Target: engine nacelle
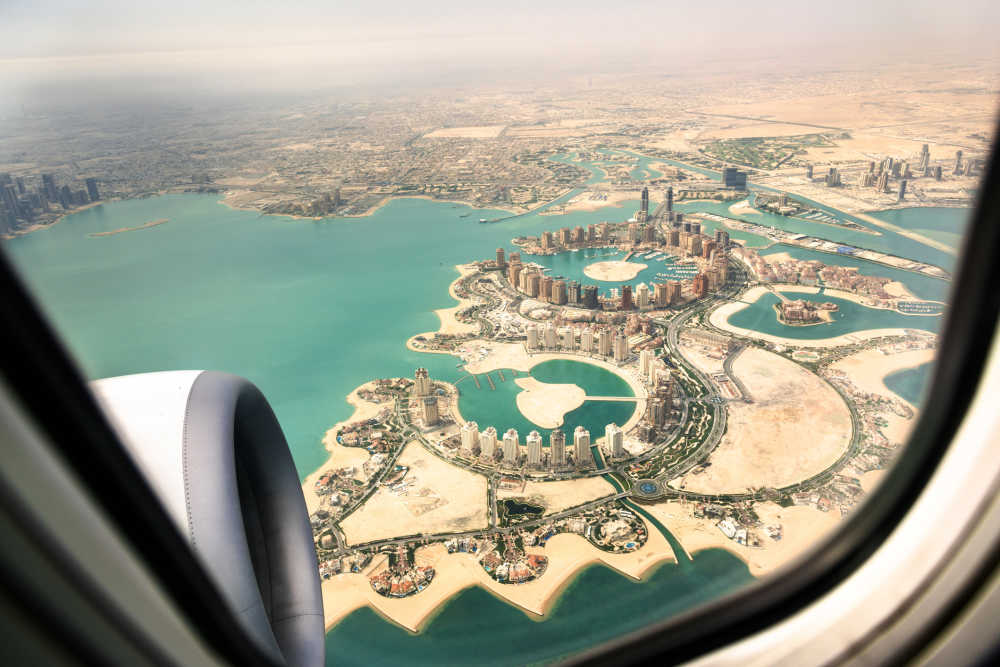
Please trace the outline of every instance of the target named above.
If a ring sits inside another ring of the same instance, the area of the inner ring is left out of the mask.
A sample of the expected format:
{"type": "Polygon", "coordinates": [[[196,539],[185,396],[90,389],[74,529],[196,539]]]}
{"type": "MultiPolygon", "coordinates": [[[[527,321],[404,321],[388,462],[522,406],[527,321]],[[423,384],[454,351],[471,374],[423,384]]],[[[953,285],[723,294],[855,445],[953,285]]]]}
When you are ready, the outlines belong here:
{"type": "Polygon", "coordinates": [[[172,518],[215,581],[248,633],[275,662],[295,667],[318,667],[324,663],[324,628],[322,602],[312,533],[299,479],[283,433],[266,399],[252,383],[232,375],[209,371],[175,371],[124,376],[94,381],[91,387],[131,455],[172,518]]]}

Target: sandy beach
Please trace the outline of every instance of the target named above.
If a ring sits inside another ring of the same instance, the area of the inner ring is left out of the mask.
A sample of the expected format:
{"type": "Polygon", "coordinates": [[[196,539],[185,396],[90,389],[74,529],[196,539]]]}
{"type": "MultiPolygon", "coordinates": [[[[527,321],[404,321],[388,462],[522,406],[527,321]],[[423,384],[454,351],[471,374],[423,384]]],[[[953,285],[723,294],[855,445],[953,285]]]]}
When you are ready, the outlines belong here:
{"type": "Polygon", "coordinates": [[[540,620],[552,607],[559,595],[584,567],[601,562],[631,579],[639,580],[654,566],[663,562],[676,562],[673,553],[663,535],[646,523],[649,536],[646,544],[636,552],[625,554],[606,553],[594,547],[581,536],[562,533],[551,538],[544,548],[528,547],[527,552],[545,554],[550,560],[544,575],[527,583],[515,585],[501,584],[490,578],[471,554],[455,553],[450,555],[440,543],[417,549],[415,557],[418,564],[434,566],[436,573],[434,580],[423,592],[401,599],[384,598],[373,591],[364,574],[346,574],[336,575],[322,584],[326,628],[330,628],[355,609],[368,604],[387,619],[413,632],[418,632],[448,600],[466,588],[477,585],[504,601],[516,606],[536,620],[540,620]]]}
{"type": "Polygon", "coordinates": [[[727,538],[716,525],[716,520],[695,518],[692,514],[692,504],[674,501],[642,506],[666,526],[682,544],[687,552],[693,555],[705,549],[720,548],[732,553],[747,563],[751,574],[757,577],[770,573],[790,562],[810,548],[818,540],[837,527],[841,519],[839,512],[823,512],[815,508],[803,506],[783,507],[773,503],[758,503],[754,509],[765,526],[780,525],[783,531],[782,539],[777,542],[761,534],[762,547],[743,546],[727,538]]]}
{"type": "Polygon", "coordinates": [[[779,355],[757,348],[748,348],[742,352],[733,365],[734,374],[744,383],[753,399],[753,403],[730,402],[727,429],[720,443],[709,457],[710,467],[686,475],[669,483],[673,487],[708,494],[745,492],[752,488],[788,486],[819,473],[834,463],[846,449],[851,440],[852,426],[849,410],[840,395],[825,381],[799,365],[779,355]]]}
{"type": "Polygon", "coordinates": [[[456,265],[456,269],[461,275],[449,285],[449,295],[457,301],[458,305],[449,308],[439,309],[434,311],[441,323],[438,333],[447,334],[458,334],[479,333],[479,322],[464,323],[457,320],[455,316],[457,312],[474,304],[471,299],[459,297],[455,290],[458,281],[466,276],[476,272],[476,268],[471,265],[456,265]]]}
{"type": "Polygon", "coordinates": [[[646,269],[648,265],[637,262],[615,261],[604,261],[590,264],[583,269],[583,273],[588,277],[592,279],[607,282],[621,282],[634,279],[642,270],[646,269]]]}
{"type": "Polygon", "coordinates": [[[743,214],[759,215],[762,213],[751,206],[748,199],[744,199],[730,206],[729,209],[730,214],[736,215],[743,214]]]}
{"type": "Polygon", "coordinates": [[[525,417],[543,429],[554,429],[562,426],[565,414],[579,407],[584,403],[585,391],[575,384],[558,384],[542,383],[532,377],[516,378],[515,383],[524,390],[516,395],[516,403],[519,410],[525,417]]]}

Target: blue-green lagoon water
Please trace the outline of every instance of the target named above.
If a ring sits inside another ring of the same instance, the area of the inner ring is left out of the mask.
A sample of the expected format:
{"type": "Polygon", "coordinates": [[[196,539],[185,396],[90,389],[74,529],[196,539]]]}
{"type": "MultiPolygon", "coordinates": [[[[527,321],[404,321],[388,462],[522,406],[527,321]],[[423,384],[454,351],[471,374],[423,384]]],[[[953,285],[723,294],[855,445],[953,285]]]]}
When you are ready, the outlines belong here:
{"type": "MultiPolygon", "coordinates": [[[[109,203],[68,216],[60,224],[4,243],[9,254],[88,378],[161,370],[210,368],[234,373],[254,381],[269,399],[286,434],[300,475],[306,476],[326,460],[320,438],[329,427],[352,413],[344,398],[354,387],[375,377],[411,376],[414,368],[425,365],[433,377],[453,382],[464,375],[451,356],[423,354],[405,348],[408,337],[438,328],[433,310],[454,305],[446,290],[457,275],[453,265],[492,256],[496,247],[509,247],[512,238],[570,226],[627,219],[632,210],[609,208],[556,216],[525,215],[485,226],[474,220],[503,217],[506,213],[419,199],[395,199],[368,218],[301,220],[228,209],[213,195],[184,194],[109,203]],[[96,238],[88,234],[137,226],[163,217],[170,222],[152,228],[96,238]]],[[[471,588],[455,597],[419,636],[410,635],[365,609],[352,614],[328,634],[330,664],[354,661],[377,664],[405,656],[408,661],[452,664],[524,662],[558,657],[692,606],[751,580],[744,563],[722,551],[697,553],[693,567],[661,566],[641,585],[603,567],[590,568],[574,581],[545,621],[538,623],[480,590],[471,588]]],[[[584,423],[601,434],[604,423],[624,421],[635,407],[627,402],[589,402],[567,415],[565,424],[584,423]]],[[[578,374],[573,382],[590,387],[590,370],[539,366],[533,371],[542,382],[578,374]]],[[[514,395],[490,397],[486,388],[480,424],[510,408],[514,395]]],[[[474,385],[468,380],[461,382],[463,412],[475,412],[474,385]]],[[[514,387],[511,378],[501,384],[494,379],[498,393],[514,387]]],[[[610,386],[599,395],[614,395],[610,386]]]]}
{"type": "Polygon", "coordinates": [[[784,324],[779,321],[774,307],[780,302],[778,296],[770,292],[764,293],[750,305],[730,315],[727,322],[733,326],[798,340],[818,340],[866,330],[893,328],[909,328],[936,332],[940,326],[940,315],[905,315],[893,310],[870,308],[851,301],[822,294],[817,295],[781,290],[788,298],[816,302],[833,302],[839,307],[834,313],[832,322],[803,326],[793,326],[784,324]]]}
{"type": "Polygon", "coordinates": [[[919,406],[929,385],[933,363],[929,362],[913,368],[903,369],[889,374],[883,380],[883,384],[889,389],[910,403],[919,406]]]}

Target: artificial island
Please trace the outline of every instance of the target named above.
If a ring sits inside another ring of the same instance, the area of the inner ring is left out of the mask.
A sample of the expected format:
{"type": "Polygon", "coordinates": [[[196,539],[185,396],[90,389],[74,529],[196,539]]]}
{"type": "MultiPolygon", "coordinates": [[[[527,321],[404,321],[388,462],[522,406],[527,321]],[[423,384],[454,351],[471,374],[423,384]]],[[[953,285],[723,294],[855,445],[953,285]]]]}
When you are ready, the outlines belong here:
{"type": "MultiPolygon", "coordinates": [[[[725,548],[746,561],[755,576],[769,572],[802,552],[857,504],[892,459],[916,408],[857,372],[858,365],[881,357],[882,373],[932,358],[935,334],[920,328],[867,328],[845,335],[798,340],[733,326],[733,315],[769,294],[777,299],[770,316],[779,327],[822,329],[840,309],[831,299],[904,317],[941,312],[938,303],[920,299],[892,280],[816,260],[768,259],[729,236],[746,223],[713,215],[676,211],[671,187],[654,209],[644,188],[639,208],[628,222],[591,224],[512,239],[512,247],[460,266],[450,292],[460,305],[439,311],[440,330],[411,337],[410,350],[457,356],[463,374],[454,382],[441,381],[418,367],[411,378],[380,378],[360,386],[348,397],[356,413],[326,433],[330,460],[304,483],[312,518],[330,625],[364,604],[411,631],[418,631],[440,605],[468,586],[480,586],[531,614],[543,615],[566,582],[582,567],[599,561],[637,580],[660,562],[684,562],[702,548],[725,548]],[[579,257],[574,276],[560,275],[544,262],[579,257]]],[[[942,278],[941,268],[907,260],[907,271],[942,278]]],[[[826,242],[771,230],[783,240],[815,244],[826,242]]],[[[727,197],[746,185],[717,187],[727,197]]],[[[875,260],[889,265],[898,259],[882,253],[875,260]]]]}

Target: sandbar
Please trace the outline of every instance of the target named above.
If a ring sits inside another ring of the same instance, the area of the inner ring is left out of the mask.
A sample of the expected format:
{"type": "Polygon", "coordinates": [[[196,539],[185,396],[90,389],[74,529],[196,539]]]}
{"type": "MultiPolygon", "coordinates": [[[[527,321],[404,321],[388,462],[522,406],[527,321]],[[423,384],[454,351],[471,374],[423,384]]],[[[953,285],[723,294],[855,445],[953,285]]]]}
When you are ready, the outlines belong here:
{"type": "Polygon", "coordinates": [[[524,390],[516,395],[516,403],[519,410],[525,417],[543,429],[555,429],[563,424],[565,414],[581,406],[585,399],[585,391],[576,384],[561,384],[543,383],[532,377],[516,378],[515,383],[524,390]]]}
{"type": "Polygon", "coordinates": [[[583,273],[588,277],[592,279],[607,282],[620,282],[634,279],[642,270],[646,269],[648,265],[637,262],[616,261],[608,261],[598,262],[588,265],[583,269],[583,273]]]}

